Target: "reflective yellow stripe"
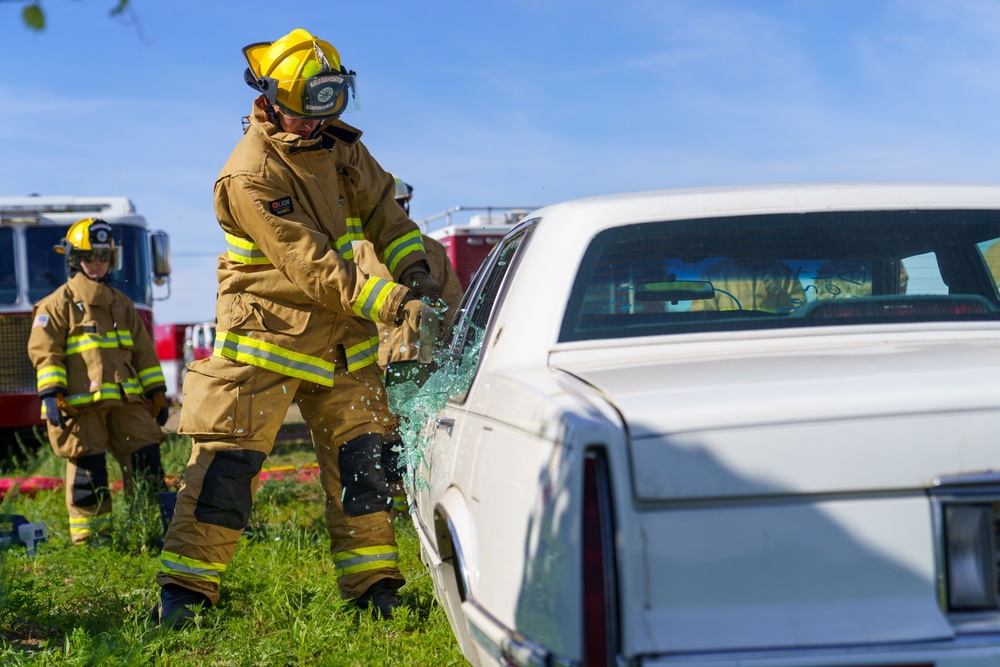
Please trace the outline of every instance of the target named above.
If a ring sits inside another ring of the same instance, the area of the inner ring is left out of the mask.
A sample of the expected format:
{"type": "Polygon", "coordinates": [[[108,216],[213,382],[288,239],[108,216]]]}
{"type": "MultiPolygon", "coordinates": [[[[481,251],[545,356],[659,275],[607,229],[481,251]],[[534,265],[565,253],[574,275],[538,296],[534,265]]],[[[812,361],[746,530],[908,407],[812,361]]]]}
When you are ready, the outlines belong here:
{"type": "Polygon", "coordinates": [[[352,308],[358,316],[375,322],[381,322],[379,314],[384,303],[397,284],[377,277],[370,277],[366,282],[352,308]]]}
{"type": "Polygon", "coordinates": [[[353,242],[365,240],[363,229],[360,219],[356,218],[347,218],[346,222],[347,228],[347,233],[335,240],[330,242],[331,246],[346,259],[350,260],[354,259],[353,242]]]}
{"type": "Polygon", "coordinates": [[[405,495],[393,496],[393,504],[392,508],[396,511],[402,513],[409,513],[409,508],[406,494],[405,495]]]}
{"type": "Polygon", "coordinates": [[[384,568],[397,569],[398,553],[398,548],[391,546],[377,546],[339,552],[334,555],[335,567],[335,574],[338,578],[344,576],[361,572],[384,568]]]}
{"type": "Polygon", "coordinates": [[[334,364],[319,358],[292,351],[273,344],[227,331],[217,332],[213,355],[226,358],[277,372],[282,374],[307,380],[325,386],[332,387],[334,383],[334,364]]]}
{"type": "Polygon", "coordinates": [[[40,368],[37,371],[37,387],[39,391],[54,385],[65,387],[67,381],[67,377],[65,368],[57,365],[53,365],[40,368]]]}
{"type": "Polygon", "coordinates": [[[349,372],[354,372],[377,362],[378,358],[378,354],[379,337],[375,336],[364,342],[346,348],[347,363],[349,372]]]}
{"type": "Polygon", "coordinates": [[[115,330],[122,347],[133,347],[133,339],[130,330],[115,330]]]}
{"type": "Polygon", "coordinates": [[[181,556],[170,552],[162,551],[160,571],[170,575],[201,580],[219,584],[221,579],[221,575],[226,569],[226,564],[201,561],[181,556]]]}
{"type": "Polygon", "coordinates": [[[395,274],[395,270],[400,261],[406,256],[411,253],[418,250],[423,252],[424,248],[421,234],[419,230],[415,230],[398,238],[389,245],[384,252],[383,263],[391,273],[395,274]]]}
{"type": "Polygon", "coordinates": [[[139,379],[144,390],[151,385],[165,382],[164,376],[160,365],[156,365],[145,369],[139,372],[139,379]]]}
{"type": "Polygon", "coordinates": [[[142,395],[143,390],[138,381],[134,379],[130,379],[121,385],[127,395],[142,395]]]}
{"type": "Polygon", "coordinates": [[[78,394],[69,396],[65,399],[69,405],[76,406],[94,403],[101,400],[117,399],[122,400],[121,391],[118,384],[114,383],[103,383],[100,390],[94,393],[78,394]]]}
{"type": "Polygon", "coordinates": [[[243,264],[256,265],[271,264],[270,260],[266,257],[257,244],[251,240],[242,238],[225,232],[225,237],[227,244],[227,254],[230,261],[243,264]]]}
{"type": "Polygon", "coordinates": [[[102,336],[95,334],[84,334],[68,337],[66,341],[65,354],[68,356],[74,354],[78,354],[86,350],[99,348],[110,349],[120,347],[118,336],[113,332],[108,336],[102,336]]]}
{"type": "Polygon", "coordinates": [[[90,517],[70,517],[69,520],[71,536],[84,537],[88,536],[94,532],[107,532],[111,527],[112,516],[110,512],[90,517]]]}

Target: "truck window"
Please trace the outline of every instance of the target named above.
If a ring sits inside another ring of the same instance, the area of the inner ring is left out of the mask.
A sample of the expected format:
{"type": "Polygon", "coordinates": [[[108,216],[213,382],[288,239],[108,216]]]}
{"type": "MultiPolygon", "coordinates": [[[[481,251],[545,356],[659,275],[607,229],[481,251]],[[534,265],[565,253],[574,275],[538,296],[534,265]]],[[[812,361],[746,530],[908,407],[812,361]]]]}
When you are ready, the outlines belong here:
{"type": "Polygon", "coordinates": [[[0,228],[0,267],[5,267],[0,274],[0,304],[4,305],[15,304],[18,298],[17,279],[14,246],[14,232],[11,227],[0,228]]]}
{"type": "MultiPolygon", "coordinates": [[[[25,233],[29,281],[29,297],[33,304],[64,283],[67,277],[65,256],[55,252],[54,248],[66,234],[68,226],[27,228],[25,233]]],[[[125,293],[133,302],[150,305],[152,301],[152,291],[147,254],[145,250],[147,239],[145,230],[134,226],[114,225],[114,239],[122,259],[122,269],[112,271],[110,284],[125,293]]]]}

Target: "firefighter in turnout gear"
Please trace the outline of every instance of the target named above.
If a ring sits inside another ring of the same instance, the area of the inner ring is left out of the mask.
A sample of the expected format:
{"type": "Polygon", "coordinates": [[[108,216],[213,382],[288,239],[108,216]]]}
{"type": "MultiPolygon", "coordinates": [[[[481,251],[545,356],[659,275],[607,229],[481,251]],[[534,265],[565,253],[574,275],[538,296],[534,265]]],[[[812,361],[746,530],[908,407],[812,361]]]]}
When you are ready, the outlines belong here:
{"type": "Polygon", "coordinates": [[[154,345],[132,302],[121,292],[109,285],[110,271],[118,265],[118,249],[113,240],[111,226],[101,219],[89,218],[74,223],[55,250],[67,256],[69,280],[36,304],[27,349],[37,373],[37,386],[51,446],[57,456],[66,459],[66,498],[72,543],[80,545],[107,534],[111,527],[111,510],[106,455],[109,451],[121,467],[126,493],[132,493],[135,476],[145,477],[149,491],[165,493],[164,472],[160,460],[161,427],[167,419],[166,386],[154,345]],[[144,400],[152,401],[152,415],[144,400]]]}
{"type": "MultiPolygon", "coordinates": [[[[431,369],[417,360],[419,345],[419,330],[404,323],[403,327],[384,322],[378,324],[379,337],[378,362],[387,386],[399,382],[412,381],[421,384],[431,369]]],[[[462,286],[442,244],[431,237],[423,236],[424,249],[430,266],[430,274],[441,286],[440,298],[447,306],[439,330],[438,341],[446,339],[455,313],[463,296],[462,286]]],[[[393,509],[397,514],[409,511],[403,484],[403,477],[405,470],[404,445],[399,432],[398,423],[392,423],[383,450],[383,467],[393,495],[393,509]]],[[[354,244],[355,259],[362,271],[369,275],[392,279],[388,269],[382,264],[370,242],[360,240],[354,244]]],[[[409,203],[412,198],[413,187],[395,176],[395,199],[409,215],[409,203]]]]}
{"type": "Polygon", "coordinates": [[[192,437],[193,447],[161,556],[159,622],[177,628],[193,615],[195,605],[210,607],[218,602],[221,577],[233,557],[249,517],[257,478],[291,403],[295,401],[312,433],[325,495],[334,574],[344,597],[387,618],[400,603],[394,592],[405,582],[397,566],[398,551],[390,512],[392,502],[381,464],[383,436],[392,419],[377,364],[378,322],[404,321],[410,303],[441,292],[430,274],[419,229],[393,201],[395,184],[360,141],[361,132],[338,118],[355,103],[354,72],[346,72],[334,47],[299,28],[274,42],[245,46],[246,82],[260,92],[245,123],[245,131],[215,183],[215,212],[228,244],[218,263],[217,334],[213,356],[188,364],[179,431],[192,437]],[[365,275],[353,260],[352,241],[370,240],[393,279],[365,275]]]}

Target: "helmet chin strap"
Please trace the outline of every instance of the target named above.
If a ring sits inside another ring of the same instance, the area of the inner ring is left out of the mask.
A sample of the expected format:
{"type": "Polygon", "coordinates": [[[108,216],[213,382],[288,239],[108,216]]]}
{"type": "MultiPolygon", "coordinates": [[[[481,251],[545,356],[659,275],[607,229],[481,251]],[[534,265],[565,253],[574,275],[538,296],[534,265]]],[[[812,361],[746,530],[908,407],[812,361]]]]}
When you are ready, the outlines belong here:
{"type": "Polygon", "coordinates": [[[277,112],[271,101],[265,96],[264,99],[265,110],[269,121],[276,125],[279,129],[283,129],[277,112]]]}

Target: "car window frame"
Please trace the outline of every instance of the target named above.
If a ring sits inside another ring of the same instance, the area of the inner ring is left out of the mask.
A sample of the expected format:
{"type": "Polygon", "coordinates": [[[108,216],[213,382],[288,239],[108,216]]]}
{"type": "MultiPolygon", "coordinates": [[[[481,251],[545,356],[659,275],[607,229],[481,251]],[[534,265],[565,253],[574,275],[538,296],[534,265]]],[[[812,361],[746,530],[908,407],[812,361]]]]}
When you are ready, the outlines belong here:
{"type": "Polygon", "coordinates": [[[486,311],[486,319],[482,329],[482,344],[476,356],[475,367],[464,391],[450,395],[447,403],[460,405],[464,404],[479,372],[486,346],[494,325],[494,315],[504,302],[511,273],[515,270],[521,259],[540,218],[534,218],[521,222],[501,239],[487,257],[475,275],[457,310],[450,339],[445,347],[446,357],[445,365],[439,372],[450,375],[455,373],[469,343],[471,332],[475,331],[475,314],[486,311]],[[508,261],[500,266],[500,259],[511,244],[516,244],[508,261]],[[492,298],[487,306],[482,304],[482,295],[492,289],[492,298]]]}

